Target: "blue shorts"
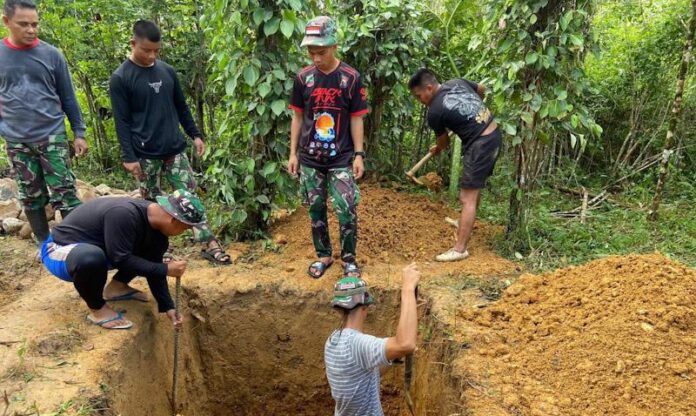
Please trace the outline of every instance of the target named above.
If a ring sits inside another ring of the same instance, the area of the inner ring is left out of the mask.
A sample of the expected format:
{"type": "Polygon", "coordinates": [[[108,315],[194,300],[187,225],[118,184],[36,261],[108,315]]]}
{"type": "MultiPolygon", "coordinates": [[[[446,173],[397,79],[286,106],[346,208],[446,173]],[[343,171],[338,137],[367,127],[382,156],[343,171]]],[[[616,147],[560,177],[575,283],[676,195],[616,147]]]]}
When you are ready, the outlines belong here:
{"type": "Polygon", "coordinates": [[[69,274],[67,269],[66,260],[72,249],[76,247],[79,244],[72,244],[64,246],[59,245],[53,242],[53,237],[49,234],[48,239],[42,243],[41,250],[41,260],[47,270],[55,276],[67,282],[72,282],[73,278],[69,274]]]}

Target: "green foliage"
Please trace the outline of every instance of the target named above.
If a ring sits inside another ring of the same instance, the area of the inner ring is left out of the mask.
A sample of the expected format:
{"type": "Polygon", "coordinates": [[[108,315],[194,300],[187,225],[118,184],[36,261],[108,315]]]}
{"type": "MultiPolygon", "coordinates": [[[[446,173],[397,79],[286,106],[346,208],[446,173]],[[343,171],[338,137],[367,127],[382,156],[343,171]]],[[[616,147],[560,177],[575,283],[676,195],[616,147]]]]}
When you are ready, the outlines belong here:
{"type": "MultiPolygon", "coordinates": [[[[599,40],[599,54],[587,56],[586,63],[587,74],[595,90],[584,99],[597,120],[608,131],[602,142],[591,143],[589,162],[594,169],[603,169],[615,175],[626,175],[661,151],[667,127],[667,118],[674,95],[677,72],[683,49],[686,29],[684,24],[691,16],[690,0],[662,0],[661,1],[605,2],[598,8],[592,24],[599,40]],[[635,151],[629,148],[635,144],[635,151]]],[[[694,89],[686,88],[683,100],[683,121],[696,118],[696,96],[694,89]]],[[[683,144],[692,142],[696,137],[696,133],[685,123],[677,133],[683,144]]],[[[682,167],[696,173],[693,163],[683,163],[682,167]]],[[[692,162],[694,153],[687,148],[680,156],[691,156],[692,162]]],[[[694,79],[692,74],[686,85],[693,85],[694,79]]]]}
{"type": "Polygon", "coordinates": [[[224,85],[223,120],[218,129],[216,146],[207,154],[208,167],[206,173],[207,182],[218,208],[213,224],[241,238],[249,237],[265,229],[271,210],[278,204],[286,204],[295,187],[284,171],[284,160],[288,152],[289,122],[287,102],[291,92],[295,75],[302,66],[302,54],[297,46],[304,31],[305,21],[300,17],[312,12],[307,2],[288,0],[277,2],[265,0],[251,0],[231,1],[221,0],[216,2],[214,10],[205,18],[211,33],[211,49],[220,51],[212,55],[210,81],[219,88],[224,85]]]}
{"type": "Polygon", "coordinates": [[[489,66],[497,67],[493,86],[500,123],[504,131],[511,136],[513,145],[520,145],[525,140],[549,143],[555,140],[568,140],[573,148],[584,149],[589,135],[598,137],[603,130],[593,120],[582,100],[590,86],[582,68],[582,63],[587,51],[593,47],[593,37],[586,33],[592,6],[592,1],[550,3],[546,0],[531,0],[522,2],[506,1],[495,15],[500,18],[489,20],[488,30],[499,34],[492,46],[495,58],[489,62],[489,66]]]}
{"type": "Polygon", "coordinates": [[[407,147],[412,147],[417,121],[414,116],[420,112],[420,104],[411,98],[407,86],[407,80],[419,67],[424,66],[429,47],[430,31],[419,24],[422,16],[421,2],[410,0],[368,0],[360,1],[352,0],[335,5],[332,14],[338,17],[339,41],[344,60],[360,72],[368,88],[370,112],[366,118],[366,149],[369,155],[368,161],[370,167],[386,174],[391,173],[401,174],[407,147]]]}

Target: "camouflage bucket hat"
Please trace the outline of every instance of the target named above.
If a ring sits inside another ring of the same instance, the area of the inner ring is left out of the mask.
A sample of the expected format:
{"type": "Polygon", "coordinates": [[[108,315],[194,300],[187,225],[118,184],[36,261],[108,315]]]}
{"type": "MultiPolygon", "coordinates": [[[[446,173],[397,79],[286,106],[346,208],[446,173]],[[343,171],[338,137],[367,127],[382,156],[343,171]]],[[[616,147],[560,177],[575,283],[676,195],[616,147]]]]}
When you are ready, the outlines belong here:
{"type": "Polygon", "coordinates": [[[313,46],[327,47],[336,45],[337,42],[336,37],[337,28],[334,19],[327,16],[318,16],[309,21],[305,27],[305,34],[300,47],[313,46]]]}
{"type": "Polygon", "coordinates": [[[370,305],[374,303],[374,299],[368,291],[366,282],[359,278],[353,277],[344,277],[337,282],[334,289],[334,296],[332,300],[332,307],[351,310],[360,305],[370,305]]]}
{"type": "Polygon", "coordinates": [[[195,195],[187,190],[179,189],[168,196],[157,196],[156,199],[158,204],[169,214],[176,219],[185,224],[193,226],[200,224],[206,221],[205,212],[203,205],[199,198],[195,195]]]}

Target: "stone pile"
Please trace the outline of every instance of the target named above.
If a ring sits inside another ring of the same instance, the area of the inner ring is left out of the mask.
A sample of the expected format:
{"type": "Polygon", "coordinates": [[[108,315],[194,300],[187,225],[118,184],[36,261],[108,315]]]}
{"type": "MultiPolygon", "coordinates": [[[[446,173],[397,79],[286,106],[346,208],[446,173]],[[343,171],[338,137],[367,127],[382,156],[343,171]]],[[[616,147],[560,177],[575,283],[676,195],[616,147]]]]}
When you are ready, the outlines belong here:
{"type": "MultiPolygon", "coordinates": [[[[32,237],[31,229],[28,223],[21,204],[19,198],[18,188],[16,182],[10,178],[0,178],[0,234],[15,235],[27,240],[32,237]]],[[[77,180],[77,192],[78,196],[83,203],[99,197],[123,197],[140,198],[140,194],[137,189],[131,192],[127,192],[120,189],[112,188],[105,184],[94,186],[81,180],[77,180]]],[[[46,216],[51,227],[61,221],[60,211],[56,212],[50,205],[46,205],[46,216]]]]}

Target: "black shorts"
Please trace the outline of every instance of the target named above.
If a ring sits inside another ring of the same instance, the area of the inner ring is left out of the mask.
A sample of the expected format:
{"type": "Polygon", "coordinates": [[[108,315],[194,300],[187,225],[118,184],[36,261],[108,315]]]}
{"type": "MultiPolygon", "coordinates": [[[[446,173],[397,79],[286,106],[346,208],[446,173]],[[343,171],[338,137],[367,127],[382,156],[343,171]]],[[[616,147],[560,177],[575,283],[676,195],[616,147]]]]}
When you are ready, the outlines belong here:
{"type": "Polygon", "coordinates": [[[485,187],[487,179],[493,172],[499,154],[502,141],[502,136],[498,127],[493,132],[487,135],[478,137],[468,145],[462,156],[462,175],[459,182],[459,189],[481,189],[485,187]]]}

